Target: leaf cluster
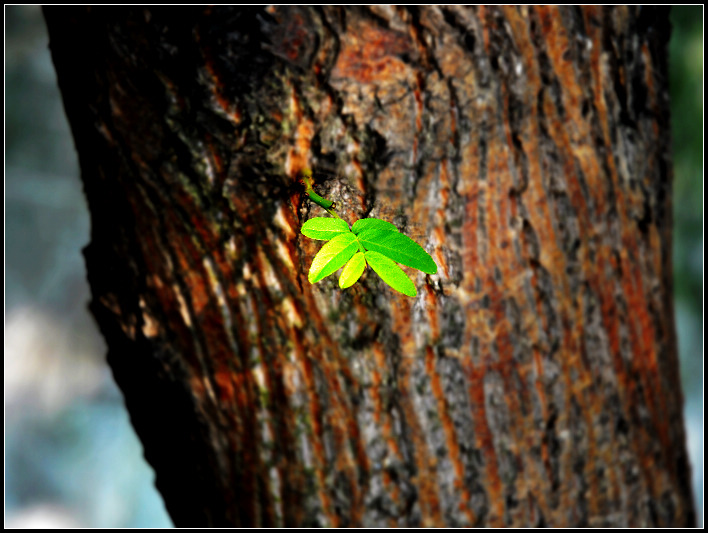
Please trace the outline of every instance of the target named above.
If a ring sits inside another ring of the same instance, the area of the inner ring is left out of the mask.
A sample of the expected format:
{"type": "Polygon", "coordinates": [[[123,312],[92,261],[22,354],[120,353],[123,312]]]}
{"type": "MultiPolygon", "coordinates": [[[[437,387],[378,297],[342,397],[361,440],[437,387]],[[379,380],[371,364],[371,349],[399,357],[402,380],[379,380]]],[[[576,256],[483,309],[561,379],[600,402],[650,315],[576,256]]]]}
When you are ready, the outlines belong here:
{"type": "Polygon", "coordinates": [[[408,296],[416,296],[417,292],[414,284],[396,263],[415,268],[429,274],[436,274],[437,266],[430,255],[413,240],[399,232],[395,225],[380,219],[370,218],[357,220],[350,228],[347,222],[339,218],[315,217],[305,222],[300,230],[302,234],[313,239],[329,241],[320,249],[313,260],[308,277],[310,283],[315,283],[344,267],[339,278],[339,286],[343,289],[350,287],[360,278],[368,264],[390,287],[408,296]]]}

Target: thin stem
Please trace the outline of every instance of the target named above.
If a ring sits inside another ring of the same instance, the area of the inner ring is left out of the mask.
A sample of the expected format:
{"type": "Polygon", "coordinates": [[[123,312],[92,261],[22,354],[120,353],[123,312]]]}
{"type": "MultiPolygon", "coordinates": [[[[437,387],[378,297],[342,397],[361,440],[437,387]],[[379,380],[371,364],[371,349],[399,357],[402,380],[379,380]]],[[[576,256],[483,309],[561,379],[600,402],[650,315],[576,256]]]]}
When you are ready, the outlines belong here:
{"type": "Polygon", "coordinates": [[[337,205],[333,201],[323,198],[314,191],[313,186],[313,182],[312,171],[309,169],[303,169],[301,172],[301,178],[302,182],[305,187],[305,192],[309,196],[310,200],[319,205],[323,208],[335,218],[341,219],[333,209],[337,205]]]}
{"type": "MultiPolygon", "coordinates": [[[[338,219],[341,219],[332,208],[323,208],[334,217],[338,219]]],[[[333,203],[332,205],[334,206],[335,204],[333,203]]]]}

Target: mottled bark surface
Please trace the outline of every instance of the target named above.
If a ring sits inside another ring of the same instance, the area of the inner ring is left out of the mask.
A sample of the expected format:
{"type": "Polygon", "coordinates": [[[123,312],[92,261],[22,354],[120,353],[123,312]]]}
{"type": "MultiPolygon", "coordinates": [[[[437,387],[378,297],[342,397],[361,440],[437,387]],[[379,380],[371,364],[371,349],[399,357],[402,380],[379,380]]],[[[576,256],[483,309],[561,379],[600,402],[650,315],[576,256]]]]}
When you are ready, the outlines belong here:
{"type": "Polygon", "coordinates": [[[671,174],[666,55],[668,13],[651,9],[619,8],[253,8],[46,8],[52,51],[77,146],[92,219],[92,239],[85,252],[93,299],[91,306],[109,345],[109,360],[171,516],[177,525],[488,526],[676,526],[693,524],[671,299],[671,174]],[[333,276],[312,287],[306,274],[320,243],[301,237],[298,229],[308,217],[325,213],[304,199],[295,177],[302,167],[325,168],[338,176],[317,183],[318,191],[337,202],[344,219],[374,216],[394,222],[431,254],[440,268],[435,276],[409,271],[419,290],[417,299],[394,293],[370,271],[351,289],[340,291],[333,276]]]}

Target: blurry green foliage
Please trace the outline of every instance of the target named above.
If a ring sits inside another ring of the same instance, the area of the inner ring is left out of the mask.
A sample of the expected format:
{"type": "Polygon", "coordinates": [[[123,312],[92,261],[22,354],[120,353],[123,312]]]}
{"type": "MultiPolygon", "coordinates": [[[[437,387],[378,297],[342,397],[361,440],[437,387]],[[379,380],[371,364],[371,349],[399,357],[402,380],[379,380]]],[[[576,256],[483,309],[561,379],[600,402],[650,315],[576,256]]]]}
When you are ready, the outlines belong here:
{"type": "Polygon", "coordinates": [[[670,85],[672,112],[672,128],[674,152],[674,268],[675,294],[699,316],[702,312],[702,286],[703,252],[702,248],[703,234],[702,224],[703,216],[703,166],[702,162],[703,144],[703,6],[677,6],[672,9],[673,34],[670,44],[670,85]]]}
{"type": "Polygon", "coordinates": [[[703,522],[703,370],[703,162],[703,5],[691,6],[676,6],[671,9],[672,33],[669,62],[674,165],[673,200],[674,225],[673,234],[674,299],[683,391],[685,400],[684,413],[689,451],[693,472],[693,486],[699,528],[703,522]]]}

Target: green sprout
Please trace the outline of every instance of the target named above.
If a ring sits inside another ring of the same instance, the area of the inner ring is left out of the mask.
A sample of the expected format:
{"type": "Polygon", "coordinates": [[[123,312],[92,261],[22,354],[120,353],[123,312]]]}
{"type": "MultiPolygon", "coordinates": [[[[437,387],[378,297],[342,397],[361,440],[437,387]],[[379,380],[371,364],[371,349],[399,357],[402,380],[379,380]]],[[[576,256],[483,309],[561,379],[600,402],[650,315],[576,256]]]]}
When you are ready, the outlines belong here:
{"type": "Polygon", "coordinates": [[[414,284],[396,263],[418,269],[427,274],[436,274],[437,266],[430,255],[412,239],[400,233],[394,224],[380,219],[370,218],[357,220],[351,227],[334,212],[335,203],[316,194],[312,187],[313,182],[311,171],[305,169],[302,173],[302,180],[309,198],[329,212],[335,218],[315,217],[305,222],[300,230],[302,234],[313,239],[327,241],[314,258],[307,279],[313,284],[332,274],[343,267],[339,280],[340,288],[345,289],[357,282],[368,264],[390,287],[408,296],[415,297],[417,292],[414,284]]]}

